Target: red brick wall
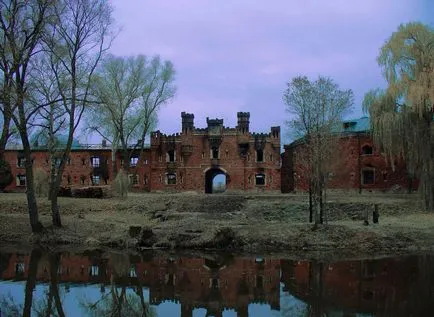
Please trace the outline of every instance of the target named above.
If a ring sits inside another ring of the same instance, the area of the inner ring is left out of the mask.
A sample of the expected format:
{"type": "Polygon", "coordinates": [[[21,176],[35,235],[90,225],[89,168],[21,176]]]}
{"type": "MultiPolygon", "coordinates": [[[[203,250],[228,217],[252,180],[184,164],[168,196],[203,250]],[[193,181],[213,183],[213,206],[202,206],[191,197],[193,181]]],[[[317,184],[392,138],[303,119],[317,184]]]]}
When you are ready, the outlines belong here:
{"type": "Polygon", "coordinates": [[[249,144],[248,155],[244,157],[240,154],[236,129],[228,129],[223,132],[222,139],[219,149],[219,159],[212,159],[209,140],[207,133],[200,131],[195,131],[173,136],[167,136],[156,132],[152,138],[151,149],[152,167],[151,165],[152,190],[184,190],[205,191],[205,172],[214,167],[227,173],[227,191],[280,191],[280,137],[267,136],[264,150],[264,162],[256,162],[256,154],[253,135],[248,135],[247,140],[249,144]],[[176,158],[175,162],[166,162],[169,141],[175,143],[176,158]],[[265,185],[261,186],[255,184],[255,173],[264,173],[266,178],[265,185]],[[176,185],[166,184],[166,174],[170,172],[175,172],[177,178],[176,185]],[[182,155],[182,145],[188,145],[194,147],[191,155],[182,155]]]}
{"type": "MultiPolygon", "coordinates": [[[[201,192],[205,192],[205,173],[212,168],[218,168],[227,175],[227,191],[280,191],[281,186],[280,159],[280,128],[276,127],[271,129],[271,133],[267,134],[256,135],[240,128],[227,128],[220,125],[220,133],[219,159],[212,159],[210,151],[210,138],[208,129],[185,129],[182,133],[171,136],[167,136],[158,132],[153,133],[151,139],[151,147],[144,151],[136,166],[130,167],[128,171],[129,175],[137,175],[138,182],[132,186],[135,190],[156,191],[180,191],[189,190],[201,192]],[[255,138],[264,141],[263,147],[264,157],[263,162],[256,162],[256,153],[255,138]],[[265,174],[265,185],[255,185],[255,174],[265,174]],[[175,151],[175,162],[166,162],[167,153],[172,147],[175,151]],[[167,173],[176,173],[176,184],[167,184],[167,173]],[[241,143],[248,144],[248,155],[241,155],[239,145],[241,143]],[[192,149],[189,153],[183,151],[187,145],[192,149]]],[[[101,168],[97,169],[91,166],[91,157],[98,156],[101,164],[105,163],[108,169],[108,185],[113,181],[112,162],[110,149],[82,149],[72,151],[70,155],[71,163],[66,165],[63,177],[62,186],[85,186],[92,185],[91,175],[101,175],[101,168]],[[68,174],[72,180],[68,185],[68,174]]],[[[32,154],[35,168],[41,168],[49,173],[48,151],[36,151],[32,154]]],[[[20,174],[25,174],[25,169],[17,166],[18,151],[7,150],[5,156],[10,163],[14,177],[20,174]]],[[[6,190],[14,191],[25,190],[24,186],[18,186],[15,180],[6,190]]],[[[116,163],[118,170],[121,166],[122,153],[118,152],[116,156],[116,163]]],[[[102,176],[99,184],[106,184],[102,176]]]]}
{"type": "MultiPolygon", "coordinates": [[[[402,158],[396,158],[394,162],[394,169],[388,160],[378,150],[373,143],[371,137],[367,134],[353,134],[340,137],[339,153],[332,173],[329,179],[328,188],[334,189],[373,190],[386,190],[397,185],[404,189],[408,189],[409,183],[405,163],[402,158]],[[374,172],[374,182],[371,184],[364,184],[362,180],[362,171],[372,169],[374,172]],[[373,154],[364,155],[362,150],[364,146],[369,146],[373,148],[373,154]]],[[[286,192],[295,191],[308,191],[308,169],[306,165],[300,157],[303,150],[303,144],[294,144],[289,146],[285,146],[285,152],[282,156],[282,174],[284,178],[282,181],[282,191],[286,192]]],[[[412,189],[417,188],[417,181],[412,181],[412,189]]]]}

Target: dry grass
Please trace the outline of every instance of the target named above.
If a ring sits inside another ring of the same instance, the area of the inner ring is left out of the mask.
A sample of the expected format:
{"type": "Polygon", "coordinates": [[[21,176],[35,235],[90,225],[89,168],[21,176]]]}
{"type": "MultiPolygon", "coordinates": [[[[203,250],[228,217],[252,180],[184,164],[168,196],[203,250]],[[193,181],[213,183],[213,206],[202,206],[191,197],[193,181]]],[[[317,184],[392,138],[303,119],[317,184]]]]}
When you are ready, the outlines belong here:
{"type": "MultiPolygon", "coordinates": [[[[391,253],[431,248],[434,243],[434,215],[421,212],[418,208],[414,196],[348,195],[329,195],[328,200],[328,225],[312,232],[312,225],[307,223],[308,215],[307,197],[303,195],[205,195],[192,193],[176,194],[159,194],[131,193],[126,200],[118,198],[96,199],[59,198],[59,202],[64,228],[54,230],[50,225],[49,201],[45,198],[39,198],[40,218],[47,230],[45,234],[36,238],[31,235],[26,207],[26,199],[24,194],[0,194],[0,240],[6,243],[20,243],[25,244],[35,240],[46,245],[70,244],[79,245],[93,244],[89,247],[113,246],[118,247],[137,246],[139,241],[128,236],[129,226],[141,226],[151,228],[154,234],[153,247],[162,247],[196,249],[212,247],[219,232],[234,232],[233,244],[225,247],[251,252],[283,251],[297,253],[316,252],[351,255],[391,253]],[[373,204],[379,204],[380,216],[380,223],[376,225],[363,226],[362,214],[365,209],[373,210],[373,204]]],[[[213,246],[219,249],[219,243],[213,246]]]]}

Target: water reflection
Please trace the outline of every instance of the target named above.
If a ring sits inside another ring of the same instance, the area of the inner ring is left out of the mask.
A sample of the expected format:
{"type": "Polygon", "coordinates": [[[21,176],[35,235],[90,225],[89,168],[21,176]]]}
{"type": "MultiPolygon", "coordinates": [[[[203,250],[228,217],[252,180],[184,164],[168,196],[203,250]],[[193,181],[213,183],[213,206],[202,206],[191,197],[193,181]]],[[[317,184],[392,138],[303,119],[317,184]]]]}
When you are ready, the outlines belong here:
{"type": "Polygon", "coordinates": [[[343,316],[431,316],[434,308],[434,257],[426,255],[376,260],[350,261],[330,263],[254,257],[236,257],[220,255],[201,257],[154,255],[150,254],[136,255],[91,252],[82,254],[66,253],[45,253],[35,250],[28,254],[0,253],[0,316],[220,316],[343,316]]]}

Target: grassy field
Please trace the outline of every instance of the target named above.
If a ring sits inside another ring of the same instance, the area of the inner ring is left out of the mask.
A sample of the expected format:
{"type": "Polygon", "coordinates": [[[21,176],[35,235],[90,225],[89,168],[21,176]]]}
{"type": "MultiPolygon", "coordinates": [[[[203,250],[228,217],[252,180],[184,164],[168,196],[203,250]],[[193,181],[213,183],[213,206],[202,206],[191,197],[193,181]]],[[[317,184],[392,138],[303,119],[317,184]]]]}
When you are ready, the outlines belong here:
{"type": "Polygon", "coordinates": [[[2,245],[17,244],[29,247],[36,244],[51,248],[71,247],[92,248],[141,248],[189,250],[222,249],[238,252],[258,253],[275,252],[307,257],[315,256],[328,257],[351,257],[374,256],[424,251],[431,251],[434,246],[434,214],[422,212],[418,207],[416,195],[348,195],[329,195],[327,201],[327,224],[314,231],[308,221],[308,201],[305,195],[208,195],[192,193],[174,194],[131,193],[128,198],[91,199],[59,198],[63,228],[52,228],[48,201],[45,197],[38,200],[41,221],[46,229],[41,235],[33,235],[30,230],[25,194],[0,194],[0,240],[2,245]],[[380,223],[363,226],[362,215],[365,209],[372,215],[374,203],[379,205],[380,223]]]}

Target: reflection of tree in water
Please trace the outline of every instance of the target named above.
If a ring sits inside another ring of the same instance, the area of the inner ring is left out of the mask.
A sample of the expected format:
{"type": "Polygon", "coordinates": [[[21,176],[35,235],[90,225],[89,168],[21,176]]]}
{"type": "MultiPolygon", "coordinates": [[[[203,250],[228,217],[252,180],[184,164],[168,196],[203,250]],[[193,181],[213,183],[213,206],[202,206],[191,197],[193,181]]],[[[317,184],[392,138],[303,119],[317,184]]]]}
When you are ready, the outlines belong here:
{"type": "Polygon", "coordinates": [[[104,289],[101,289],[101,297],[97,302],[92,302],[85,300],[81,304],[87,313],[87,316],[96,316],[130,317],[152,317],[157,315],[155,311],[144,298],[143,287],[136,275],[134,265],[131,264],[130,257],[124,254],[111,254],[112,269],[113,269],[110,279],[110,290],[106,294],[104,289]],[[134,283],[133,292],[127,292],[127,286],[134,283]]]}
{"type": "Polygon", "coordinates": [[[297,266],[295,261],[283,261],[282,270],[285,280],[285,286],[289,291],[285,298],[281,298],[281,303],[294,294],[292,305],[283,305],[281,313],[285,316],[310,317],[333,316],[337,314],[344,317],[360,315],[382,317],[433,316],[434,307],[434,256],[423,255],[390,259],[368,260],[341,262],[334,263],[330,266],[319,262],[310,262],[297,266]],[[298,300],[300,304],[294,305],[298,300]]]}
{"type": "Polygon", "coordinates": [[[409,292],[410,295],[409,300],[408,315],[419,316],[433,316],[434,308],[434,256],[428,255],[422,255],[417,257],[417,263],[418,275],[411,277],[412,281],[409,292]]]}
{"type": "Polygon", "coordinates": [[[32,251],[30,258],[28,274],[27,280],[25,288],[25,292],[24,305],[20,305],[16,303],[10,294],[5,294],[0,298],[0,302],[2,309],[2,316],[11,317],[20,316],[27,317],[31,316],[33,300],[33,292],[36,285],[36,280],[38,265],[42,255],[41,251],[36,249],[32,251]]]}
{"type": "Polygon", "coordinates": [[[53,253],[48,255],[49,263],[50,281],[50,285],[45,294],[45,298],[37,301],[33,304],[33,309],[35,313],[35,316],[50,316],[63,317],[65,316],[62,305],[62,301],[60,297],[58,281],[58,273],[61,255],[60,253],[53,253]]]}

